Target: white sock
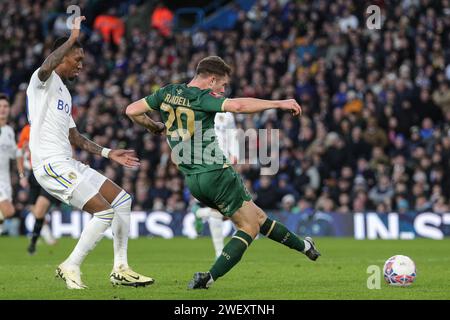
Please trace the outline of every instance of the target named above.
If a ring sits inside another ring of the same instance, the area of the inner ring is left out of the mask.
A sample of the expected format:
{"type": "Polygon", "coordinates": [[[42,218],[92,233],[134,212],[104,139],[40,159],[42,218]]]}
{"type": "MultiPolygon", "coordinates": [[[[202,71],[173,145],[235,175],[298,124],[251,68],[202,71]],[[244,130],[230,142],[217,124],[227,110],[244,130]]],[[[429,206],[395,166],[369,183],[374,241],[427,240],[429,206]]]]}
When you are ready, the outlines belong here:
{"type": "Polygon", "coordinates": [[[210,213],[211,209],[207,207],[203,207],[205,208],[199,208],[196,212],[195,214],[197,218],[201,218],[203,222],[206,222],[209,217],[210,217],[210,213]]]}
{"type": "Polygon", "coordinates": [[[223,226],[223,222],[222,218],[210,217],[208,221],[212,239],[215,251],[216,257],[220,256],[223,250],[224,246],[223,226]]]}
{"type": "Polygon", "coordinates": [[[55,243],[55,240],[50,229],[50,228],[47,223],[44,222],[44,223],[41,230],[41,235],[44,240],[47,244],[52,245],[55,243]]]}
{"type": "Polygon", "coordinates": [[[111,205],[115,212],[113,221],[112,222],[112,228],[114,248],[114,267],[115,269],[121,266],[128,267],[127,254],[128,239],[129,235],[130,225],[130,216],[132,200],[130,195],[123,190],[119,194],[114,200],[111,205]]]}
{"type": "Polygon", "coordinates": [[[89,252],[94,249],[97,244],[103,237],[104,233],[111,224],[113,217],[114,213],[113,209],[108,209],[94,214],[93,218],[90,220],[84,229],[76,246],[70,255],[66,260],[64,264],[74,265],[79,267],[82,263],[89,252]]]}

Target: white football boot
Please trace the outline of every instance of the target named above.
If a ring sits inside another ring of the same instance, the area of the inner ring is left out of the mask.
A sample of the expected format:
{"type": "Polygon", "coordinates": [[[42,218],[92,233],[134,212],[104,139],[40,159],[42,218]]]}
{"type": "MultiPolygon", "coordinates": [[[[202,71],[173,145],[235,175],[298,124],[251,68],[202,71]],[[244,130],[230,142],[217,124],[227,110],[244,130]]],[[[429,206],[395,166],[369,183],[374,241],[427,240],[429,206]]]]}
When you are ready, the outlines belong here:
{"type": "Polygon", "coordinates": [[[137,287],[142,286],[142,287],[153,284],[155,281],[154,279],[140,274],[135,272],[128,266],[121,265],[117,268],[113,269],[110,275],[110,280],[113,285],[117,285],[132,286],[137,287]]]}
{"type": "Polygon", "coordinates": [[[60,278],[66,282],[66,285],[68,289],[85,289],[88,287],[82,282],[81,277],[81,275],[80,268],[76,266],[72,266],[66,265],[63,263],[57,267],[55,274],[57,278],[60,278]]]}

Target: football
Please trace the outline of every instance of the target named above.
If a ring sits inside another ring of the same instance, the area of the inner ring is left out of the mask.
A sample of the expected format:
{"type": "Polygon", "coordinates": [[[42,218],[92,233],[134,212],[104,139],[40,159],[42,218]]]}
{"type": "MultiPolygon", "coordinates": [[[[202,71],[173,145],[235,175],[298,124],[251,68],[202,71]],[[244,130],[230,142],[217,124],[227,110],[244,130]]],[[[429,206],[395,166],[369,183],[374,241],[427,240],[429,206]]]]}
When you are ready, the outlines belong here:
{"type": "Polygon", "coordinates": [[[403,286],[401,287],[410,286],[414,282],[417,274],[416,271],[416,267],[414,261],[410,258],[406,256],[402,255],[395,255],[387,260],[384,265],[383,272],[384,270],[384,277],[386,281],[389,285],[398,286],[403,286]]]}

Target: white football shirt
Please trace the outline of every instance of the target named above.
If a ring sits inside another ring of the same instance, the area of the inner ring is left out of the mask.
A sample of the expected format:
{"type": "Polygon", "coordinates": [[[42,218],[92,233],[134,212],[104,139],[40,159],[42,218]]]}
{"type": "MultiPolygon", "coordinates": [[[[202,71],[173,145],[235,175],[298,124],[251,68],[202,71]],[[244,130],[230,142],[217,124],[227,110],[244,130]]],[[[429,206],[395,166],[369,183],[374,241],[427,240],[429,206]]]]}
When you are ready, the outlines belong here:
{"type": "Polygon", "coordinates": [[[53,71],[50,77],[44,83],[39,79],[38,74],[39,68],[32,75],[27,91],[27,104],[28,118],[30,125],[30,141],[29,145],[33,168],[37,168],[50,159],[72,158],[72,148],[69,139],[69,129],[76,126],[71,116],[72,108],[72,99],[69,91],[57,73],[53,71]]]}
{"type": "Polygon", "coordinates": [[[216,113],[214,123],[214,127],[218,142],[221,149],[227,157],[233,156],[239,159],[239,147],[236,134],[236,128],[235,121],[233,113],[229,112],[225,112],[223,113],[216,113]]]}
{"type": "Polygon", "coordinates": [[[10,160],[16,158],[17,154],[17,146],[16,146],[14,130],[10,126],[6,125],[0,128],[0,183],[11,185],[10,174],[10,160]]]}

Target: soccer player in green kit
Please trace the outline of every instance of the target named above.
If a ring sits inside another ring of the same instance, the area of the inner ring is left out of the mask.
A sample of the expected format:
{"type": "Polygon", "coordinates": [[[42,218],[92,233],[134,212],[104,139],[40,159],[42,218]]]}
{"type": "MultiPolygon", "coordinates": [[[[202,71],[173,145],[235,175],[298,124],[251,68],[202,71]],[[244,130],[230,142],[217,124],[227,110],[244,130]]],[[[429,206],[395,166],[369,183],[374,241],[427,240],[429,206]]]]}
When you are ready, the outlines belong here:
{"type": "Polygon", "coordinates": [[[312,239],[308,237],[301,239],[282,224],[267,217],[264,211],[255,205],[241,178],[233,169],[218,146],[214,132],[214,117],[217,112],[255,113],[270,109],[278,109],[289,111],[295,116],[301,115],[301,108],[294,99],[272,101],[253,98],[226,99],[223,95],[230,78],[231,69],[220,57],[210,56],[201,60],[197,67],[195,77],[187,84],[169,84],[143,99],[130,104],[125,112],[133,121],[154,133],[160,133],[165,130],[168,142],[172,150],[172,158],[184,175],[188,187],[193,196],[207,206],[218,210],[235,224],[237,231],[226,245],[221,254],[208,272],[197,272],[188,285],[189,289],[207,288],[220,277],[224,275],[237,264],[258,233],[305,254],[310,259],[315,261],[320,255],[312,239]],[[151,111],[159,112],[164,123],[153,121],[145,114],[151,111]]]}

